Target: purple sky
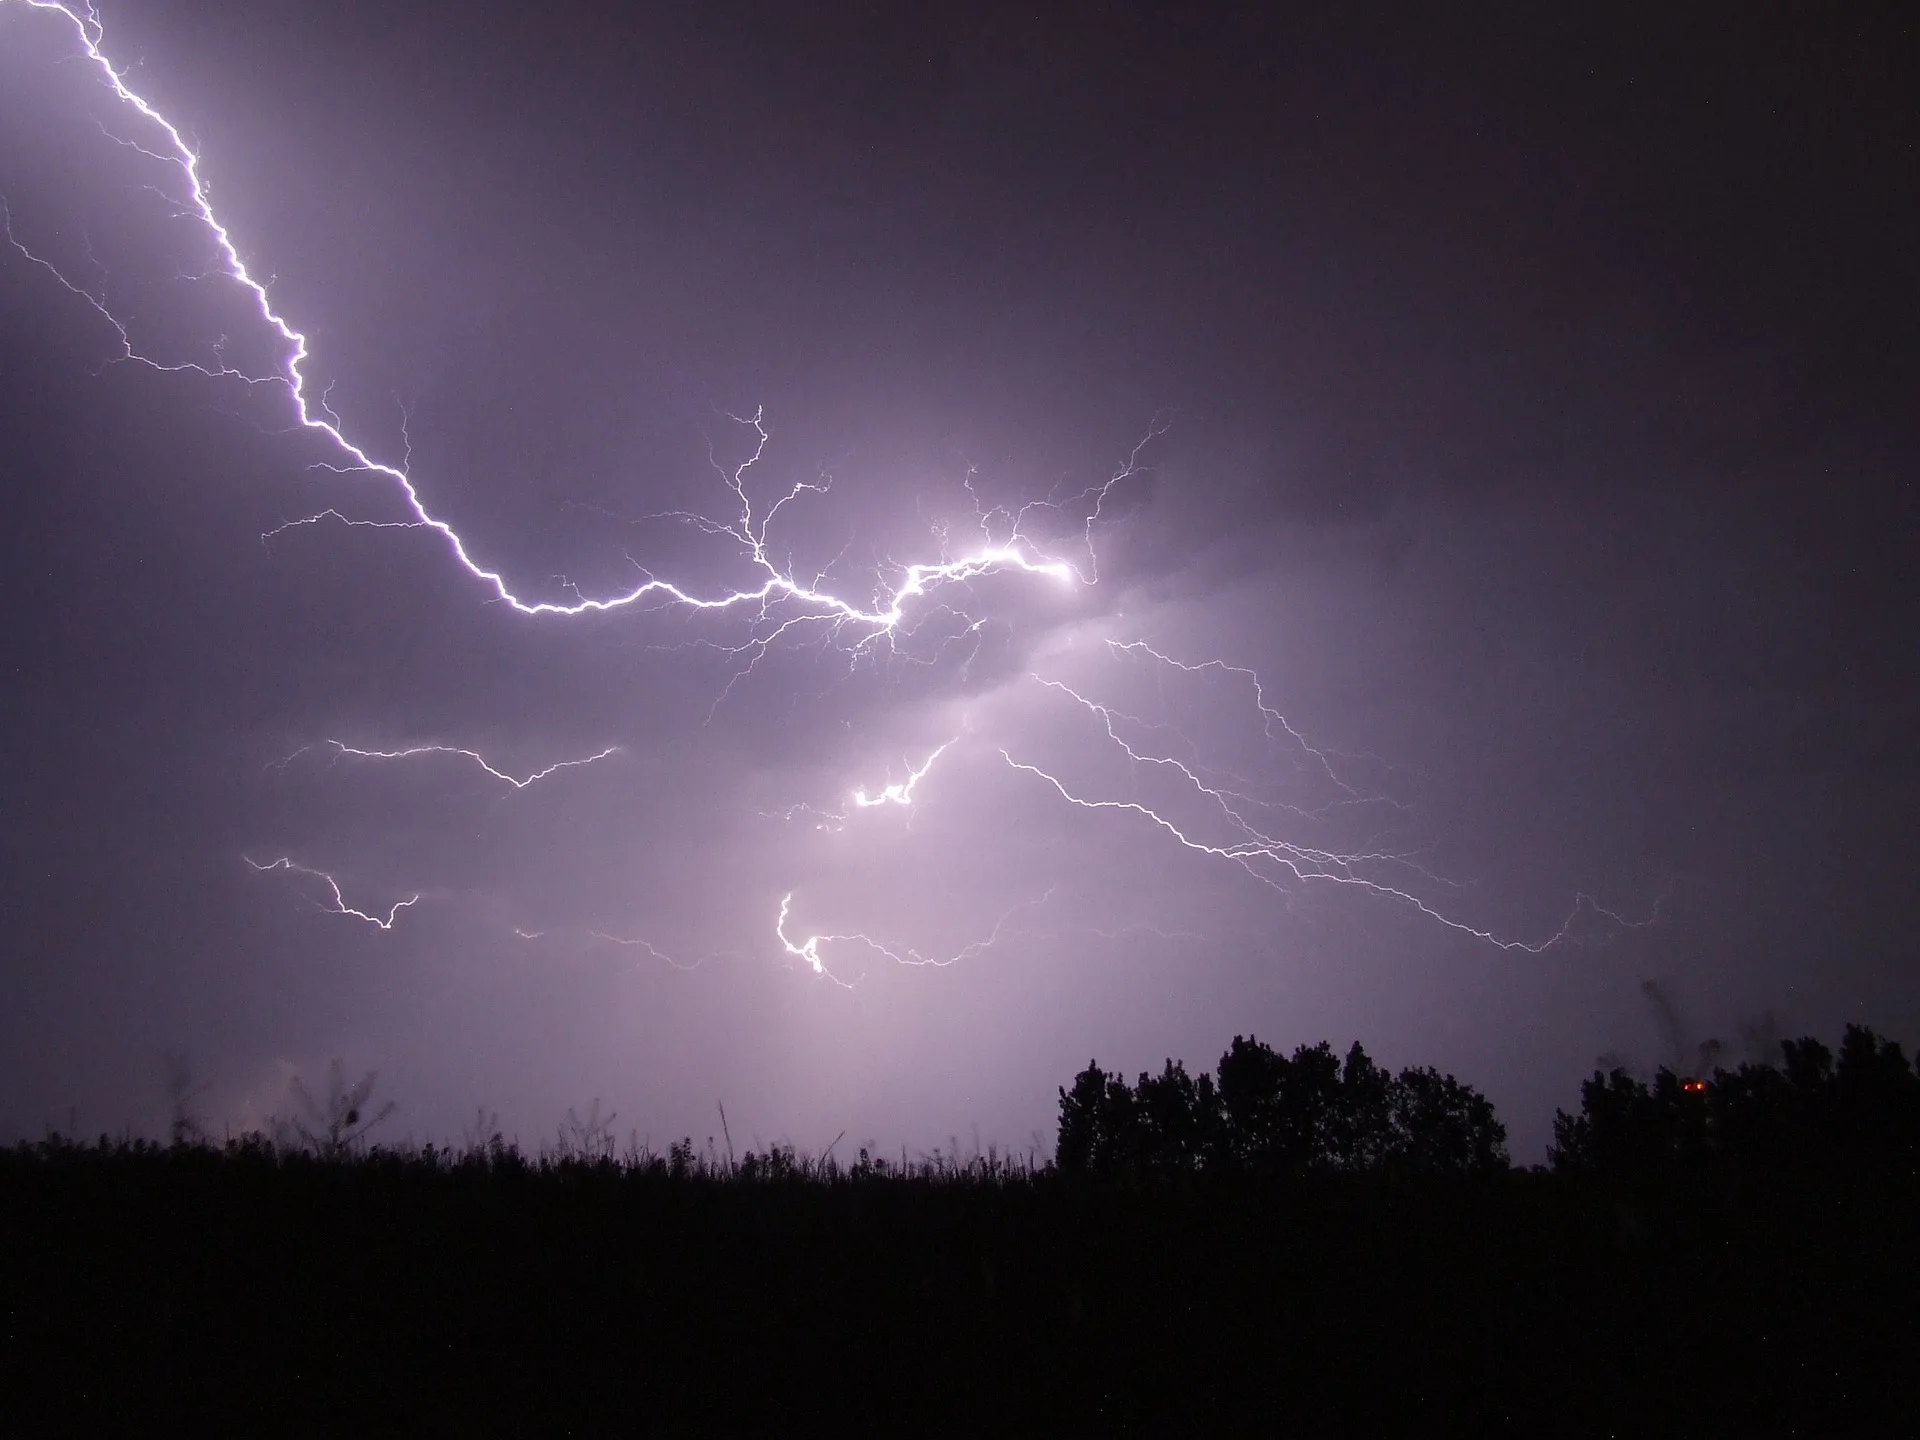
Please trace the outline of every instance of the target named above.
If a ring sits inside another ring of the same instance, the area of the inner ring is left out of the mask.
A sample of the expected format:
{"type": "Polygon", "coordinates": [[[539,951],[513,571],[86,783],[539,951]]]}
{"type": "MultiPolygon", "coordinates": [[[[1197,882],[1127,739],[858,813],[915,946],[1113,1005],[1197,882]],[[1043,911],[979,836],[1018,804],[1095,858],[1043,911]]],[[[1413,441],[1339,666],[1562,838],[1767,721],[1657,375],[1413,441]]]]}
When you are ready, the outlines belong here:
{"type": "Polygon", "coordinates": [[[19,250],[0,246],[0,440],[12,500],[0,540],[1,633],[0,1134],[162,1124],[162,1052],[186,1052],[223,1124],[286,1110],[288,1076],[375,1066],[413,1134],[455,1136],[481,1107],[532,1142],[596,1097],[653,1142],[715,1133],[722,1100],[738,1142],[1051,1145],[1055,1088],[1085,1064],[1210,1066],[1232,1035],[1364,1043],[1385,1062],[1447,1067],[1492,1095],[1528,1160],[1600,1051],[1663,1057],[1639,982],[1659,977],[1703,1037],[1770,1010],[1790,1032],[1860,1020],[1920,1040],[1913,944],[1916,521],[1916,46],[1900,7],[1864,8],[1842,28],[1736,8],[1550,19],[1519,5],[1414,26],[1086,6],[833,7],[659,6],[611,23],[594,6],[107,5],[102,50],[199,151],[212,207],[311,354],[307,382],[373,460],[407,468],[425,506],[522,600],[569,603],[659,577],[705,599],[766,582],[738,539],[663,512],[738,518],[723,476],[770,435],[741,486],[758,510],[822,476],[763,532],[778,575],[867,610],[923,564],[1005,542],[1023,504],[1018,562],[907,600],[899,625],[825,624],[817,600],[698,614],[664,596],[600,615],[525,615],[498,601],[432,530],[293,520],[406,521],[395,484],[295,424],[286,388],[127,364],[90,291],[154,360],[273,374],[286,352],[228,278],[154,127],[111,97],[61,14],[0,0],[0,185],[19,250]],[[1086,809],[1061,795],[1150,808],[1201,845],[1246,845],[1249,832],[1171,766],[1127,759],[1088,700],[1140,755],[1178,759],[1319,882],[1187,847],[1138,809],[1086,809]],[[462,755],[356,758],[329,747],[460,747],[512,776],[619,747],[519,790],[462,755]],[[820,975],[775,930],[789,893],[788,939],[863,932],[923,966],[829,939],[820,975]],[[324,879],[248,867],[283,856],[327,875],[390,930],[331,912],[324,879]],[[905,805],[852,806],[942,747],[905,805]]]}

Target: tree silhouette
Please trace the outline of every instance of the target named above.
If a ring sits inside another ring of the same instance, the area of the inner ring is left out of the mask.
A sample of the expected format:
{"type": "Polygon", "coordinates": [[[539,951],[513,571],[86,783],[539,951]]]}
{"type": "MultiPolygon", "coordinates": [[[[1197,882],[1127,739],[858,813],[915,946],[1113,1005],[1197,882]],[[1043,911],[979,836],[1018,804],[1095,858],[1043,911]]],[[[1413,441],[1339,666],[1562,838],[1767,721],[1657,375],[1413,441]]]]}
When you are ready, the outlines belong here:
{"type": "Polygon", "coordinates": [[[1331,1134],[1333,1160],[1336,1168],[1347,1170],[1370,1170],[1385,1167],[1394,1160],[1398,1147],[1395,1123],[1397,1083],[1393,1075],[1370,1059],[1357,1041],[1351,1047],[1342,1066],[1331,1134]]]}
{"type": "Polygon", "coordinates": [[[1448,1075],[1426,1067],[1403,1069],[1391,1089],[1392,1143],[1387,1152],[1387,1162],[1412,1174],[1469,1175],[1497,1173],[1509,1167],[1505,1129],[1486,1097],[1448,1075]]]}
{"type": "Polygon", "coordinates": [[[1059,1090],[1060,1122],[1056,1164],[1061,1173],[1115,1176],[1135,1170],[1143,1139],[1136,1097],[1120,1076],[1108,1074],[1092,1061],[1075,1079],[1072,1090],[1059,1090]]]}
{"type": "Polygon", "coordinates": [[[1334,1167],[1340,1063],[1328,1043],[1299,1047],[1290,1060],[1252,1037],[1235,1037],[1219,1065],[1220,1087],[1227,1120],[1228,1153],[1234,1163],[1256,1173],[1297,1173],[1334,1167]]]}
{"type": "Polygon", "coordinates": [[[1207,1154],[1218,1145],[1221,1113],[1218,1092],[1213,1076],[1205,1073],[1196,1080],[1188,1074],[1183,1063],[1168,1059],[1158,1078],[1142,1073],[1135,1091],[1143,1163],[1149,1170],[1168,1173],[1190,1173],[1205,1166],[1207,1154]]]}

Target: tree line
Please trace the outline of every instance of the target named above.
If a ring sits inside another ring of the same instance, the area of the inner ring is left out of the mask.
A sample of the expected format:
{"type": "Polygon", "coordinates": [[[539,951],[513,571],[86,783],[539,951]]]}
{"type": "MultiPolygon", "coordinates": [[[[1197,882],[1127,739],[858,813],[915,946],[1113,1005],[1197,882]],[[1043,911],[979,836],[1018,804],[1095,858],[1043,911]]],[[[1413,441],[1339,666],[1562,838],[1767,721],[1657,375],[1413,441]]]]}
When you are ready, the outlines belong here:
{"type": "Polygon", "coordinates": [[[1134,1086],[1092,1063],[1059,1093],[1060,1117],[1055,1164],[1063,1175],[1113,1178],[1203,1172],[1278,1175],[1362,1171],[1459,1176],[1507,1170],[1506,1131],[1488,1100],[1472,1087],[1430,1068],[1406,1068],[1396,1075],[1376,1064],[1356,1042],[1342,1060],[1328,1043],[1298,1047],[1290,1057],[1253,1037],[1235,1036],[1214,1073],[1191,1077],[1183,1063],[1169,1059],[1158,1076],[1143,1072],[1134,1086]]]}
{"type": "Polygon", "coordinates": [[[1849,1025],[1836,1052],[1812,1037],[1782,1042],[1778,1064],[1749,1062],[1705,1076],[1683,1076],[1663,1066],[1648,1083],[1619,1068],[1594,1074],[1582,1084],[1580,1113],[1556,1112],[1549,1164],[1556,1171],[1605,1175],[1630,1175],[1718,1166],[1754,1173],[1809,1175],[1867,1171],[1912,1175],[1920,1161],[1920,1076],[1900,1045],[1864,1027],[1849,1025]]]}
{"type": "MultiPolygon", "coordinates": [[[[1341,1059],[1328,1043],[1299,1046],[1290,1057],[1253,1037],[1235,1036],[1213,1073],[1194,1076],[1170,1058],[1158,1075],[1141,1071],[1135,1084],[1093,1062],[1060,1091],[1055,1169],[1064,1176],[1114,1180],[1197,1174],[1284,1176],[1342,1173],[1475,1177],[1509,1170],[1505,1128],[1488,1099],[1475,1088],[1429,1067],[1409,1067],[1395,1074],[1375,1063],[1356,1042],[1341,1059]]],[[[1920,1165],[1920,1075],[1900,1045],[1860,1026],[1848,1026],[1837,1052],[1810,1037],[1780,1043],[1776,1062],[1750,1062],[1693,1076],[1662,1066],[1649,1082],[1616,1065],[1582,1082],[1579,1113],[1556,1110],[1548,1169],[1572,1175],[1621,1177],[1680,1172],[1712,1165],[1779,1174],[1870,1170],[1912,1175],[1920,1165]]]]}

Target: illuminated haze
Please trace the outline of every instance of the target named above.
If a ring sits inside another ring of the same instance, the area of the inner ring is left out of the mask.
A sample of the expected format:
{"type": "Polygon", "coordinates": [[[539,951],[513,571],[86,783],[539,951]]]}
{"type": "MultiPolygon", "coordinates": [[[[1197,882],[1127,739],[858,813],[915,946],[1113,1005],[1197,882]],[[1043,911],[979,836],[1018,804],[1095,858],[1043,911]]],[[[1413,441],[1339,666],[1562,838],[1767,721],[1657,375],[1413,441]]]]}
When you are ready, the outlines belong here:
{"type": "Polygon", "coordinates": [[[17,514],[7,545],[5,1128],[156,1126],[162,1051],[191,1055],[218,1123],[257,1123],[332,1055],[377,1068],[416,1134],[456,1134],[482,1106],[529,1140],[596,1096],[652,1141],[711,1133],[723,1100],[741,1141],[1048,1144],[1054,1087],[1085,1063],[1209,1062],[1231,1034],[1362,1040],[1391,1063],[1438,1062],[1492,1093],[1527,1156],[1595,1053],[1654,1049],[1637,982],[1658,974],[1709,1030],[1771,1008],[1790,1026],[1914,1028],[1904,917],[1916,686],[1895,637],[1911,596],[1913,315],[1911,174],[1874,157],[1914,135],[1899,51],[1856,37],[1800,37],[1859,73],[1849,99],[1778,107],[1795,48],[1706,31],[1410,33],[949,10],[812,23],[670,10],[611,30],[580,12],[150,6],[99,15],[0,3],[8,438],[17,514]]]}

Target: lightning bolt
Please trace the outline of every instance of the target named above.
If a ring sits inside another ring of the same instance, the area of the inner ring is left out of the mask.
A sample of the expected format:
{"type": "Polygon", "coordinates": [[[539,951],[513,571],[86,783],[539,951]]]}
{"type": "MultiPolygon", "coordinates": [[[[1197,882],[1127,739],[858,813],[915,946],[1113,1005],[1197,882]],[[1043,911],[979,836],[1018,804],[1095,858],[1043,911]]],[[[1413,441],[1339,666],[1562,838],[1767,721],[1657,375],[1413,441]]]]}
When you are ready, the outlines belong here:
{"type": "Polygon", "coordinates": [[[936,748],[919,767],[909,768],[908,777],[904,782],[890,783],[881,790],[871,795],[863,788],[856,789],[850,798],[857,809],[874,808],[890,804],[911,808],[914,789],[943,754],[959,741],[956,737],[936,748]]]}
{"type": "Polygon", "coordinates": [[[330,873],[295,863],[290,858],[282,857],[267,863],[258,862],[243,856],[244,861],[255,870],[263,873],[282,870],[319,879],[326,885],[332,902],[329,912],[362,920],[384,931],[392,930],[400,911],[417,903],[422,897],[417,893],[393,905],[384,917],[374,913],[357,909],[346,904],[341,888],[335,877],[330,873]]]}
{"type": "MultiPolygon", "coordinates": [[[[1035,676],[1036,684],[1071,701],[1099,722],[1106,741],[1137,771],[1143,768],[1165,774],[1219,821],[1225,838],[1202,839],[1196,828],[1141,800],[1084,795],[1053,772],[1001,748],[997,751],[1008,768],[1042,781],[1069,805],[1085,810],[1130,815],[1153,826],[1183,850],[1233,864],[1267,887],[1285,892],[1310,882],[1340,886],[1409,906],[1439,924],[1503,949],[1538,954],[1574,938],[1580,918],[1587,913],[1633,929],[1653,922],[1630,919],[1579,893],[1562,923],[1544,939],[1529,941],[1506,938],[1446,913],[1412,890],[1377,877],[1382,869],[1400,867],[1434,883],[1444,883],[1405,852],[1369,848],[1356,850],[1306,844],[1269,833],[1252,813],[1257,808],[1275,808],[1305,819],[1325,819],[1334,806],[1311,809],[1254,797],[1251,782],[1173,755],[1155,753],[1122,734],[1123,723],[1145,732],[1169,731],[1191,755],[1197,747],[1173,726],[1154,724],[1096,701],[1063,682],[1035,676]]],[[[1393,802],[1361,792],[1340,777],[1326,751],[1314,747],[1265,700],[1265,687],[1252,670],[1215,661],[1192,664],[1175,660],[1143,642],[1107,642],[1113,654],[1143,654],[1178,674],[1196,675],[1214,672],[1241,677],[1249,684],[1266,737],[1273,742],[1283,734],[1337,788],[1345,805],[1393,802]]]]}
{"type": "Polygon", "coordinates": [[[690,963],[683,963],[644,938],[623,936],[599,930],[585,932],[591,940],[624,948],[641,950],[654,959],[676,970],[691,971],[698,969],[709,956],[690,963]]]}
{"type": "MultiPolygon", "coordinates": [[[[0,0],[64,19],[84,56],[116,98],[154,131],[157,148],[122,142],[173,171],[179,192],[167,198],[202,226],[213,242],[217,272],[242,290],[262,326],[276,338],[284,353],[276,374],[256,375],[231,367],[216,353],[216,364],[162,362],[137,350],[125,320],[116,316],[101,296],[73,282],[6,229],[6,238],[21,255],[47,271],[110,324],[121,344],[117,360],[283,389],[290,402],[296,426],[323,439],[337,456],[324,468],[371,474],[391,483],[408,518],[399,522],[350,518],[333,508],[288,523],[279,530],[331,521],[351,526],[422,529],[438,536],[453,560],[498,600],[523,615],[578,615],[619,610],[649,601],[679,605],[693,611],[742,611],[764,627],[750,644],[760,650],[802,624],[822,624],[837,633],[850,627],[868,641],[890,635],[903,623],[912,604],[940,588],[1001,571],[1018,571],[1064,583],[1093,582],[1094,574],[1043,552],[1020,528],[1033,508],[1061,508],[1059,500],[1036,502],[1012,514],[1005,533],[995,538],[992,520],[1010,514],[1004,506],[980,513],[981,541],[960,554],[895,566],[894,578],[866,600],[848,599],[825,588],[824,575],[804,582],[772,558],[768,531],[786,505],[828,488],[828,482],[799,482],[769,505],[757,506],[745,480],[770,439],[761,414],[731,417],[757,434],[754,452],[730,472],[716,465],[737,506],[730,520],[679,511],[676,518],[737,544],[760,578],[752,586],[703,596],[643,570],[640,582],[614,594],[563,601],[528,599],[513,589],[504,573],[481,562],[452,524],[429,509],[407,466],[376,459],[362,443],[351,439],[324,399],[311,395],[305,367],[310,355],[308,338],[274,308],[266,285],[243,262],[232,234],[211,205],[198,155],[175,124],[132,88],[102,48],[103,30],[91,7],[76,11],[60,0],[0,0]]],[[[1088,537],[1112,488],[1137,470],[1139,447],[1107,482],[1082,492],[1088,537]]]]}
{"type": "MultiPolygon", "coordinates": [[[[1033,576],[1065,587],[1098,583],[1094,538],[1117,488],[1141,471],[1143,449],[1166,428],[1159,420],[1101,483],[1016,507],[982,502],[970,470],[964,484],[973,501],[973,530],[958,537],[936,524],[937,558],[883,563],[868,594],[851,596],[828,582],[841,556],[805,580],[777,555],[774,527],[788,508],[831,489],[831,476],[796,483],[767,501],[753,481],[771,439],[762,411],[728,417],[753,435],[750,455],[730,468],[708,457],[732,503],[723,518],[684,511],[664,515],[732,548],[753,579],[748,585],[704,591],[655,574],[635,560],[635,584],[593,597],[568,584],[572,599],[533,598],[516,590],[503,571],[483,563],[452,523],[431,509],[415,480],[406,426],[399,463],[378,459],[309,384],[309,338],[273,307],[268,285],[248,270],[232,233],[211,204],[200,156],[173,122],[133,89],[103,48],[104,32],[93,7],[60,0],[0,0],[68,27],[75,50],[141,133],[107,136],[165,173],[152,189],[207,236],[213,261],[200,277],[233,285],[278,356],[266,374],[230,365],[222,339],[210,359],[167,360],[139,349],[126,316],[110,304],[107,284],[83,285],[20,240],[0,200],[0,231],[13,249],[98,315],[119,340],[111,363],[135,363],[168,373],[185,372],[284,395],[295,429],[312,435],[326,450],[316,469],[382,480],[400,503],[401,520],[361,518],[330,507],[275,527],[262,540],[320,524],[424,531],[494,600],[520,615],[570,617],[624,610],[723,614],[744,622],[745,640],[716,648],[747,658],[719,699],[776,644],[807,633],[857,659],[944,611],[977,635],[982,624],[940,598],[994,573],[1033,576]],[[1069,525],[1085,558],[1062,559],[1038,533],[1041,512],[1051,512],[1048,534],[1069,525]]],[[[1280,891],[1315,883],[1345,887],[1412,907],[1435,922],[1504,948],[1538,953],[1570,937],[1586,910],[1631,925],[1582,894],[1561,929],[1542,942],[1506,940],[1448,914],[1385,875],[1426,874],[1406,853],[1305,844],[1272,834],[1269,810],[1320,823],[1341,807],[1391,803],[1342,781],[1333,752],[1311,746],[1270,703],[1255,672],[1222,661],[1182,662],[1138,641],[1109,644],[1114,655],[1148,660],[1172,676],[1215,676],[1248,686],[1269,742],[1287,744],[1336,791],[1332,803],[1309,809],[1260,797],[1260,786],[1199,761],[1197,749],[1175,730],[1187,759],[1147,744],[1156,728],[1054,679],[1037,682],[1089,714],[1134,770],[1163,775],[1211,815],[1209,834],[1144,802],[1083,791],[1048,769],[999,749],[1006,765],[1049,786],[1067,805],[1143,821],[1189,852],[1234,865],[1280,891]]],[[[1019,905],[1004,915],[990,936],[943,960],[898,950],[860,933],[789,936],[791,892],[781,900],[774,931],[786,955],[831,978],[821,947],[858,946],[908,965],[949,965],[994,943],[1019,905]]],[[[516,776],[468,748],[436,745],[372,751],[332,740],[335,754],[375,760],[455,755],[518,791],[565,768],[606,760],[618,747],[516,776]]],[[[957,741],[947,741],[901,781],[850,795],[853,810],[915,805],[914,788],[957,741]]],[[[417,894],[381,916],[347,906],[333,877],[282,858],[253,869],[286,870],[325,881],[335,910],[388,930],[417,894]]],[[[668,960],[648,943],[602,934],[609,943],[640,945],[668,960]]]]}
{"type": "MultiPolygon", "coordinates": [[[[855,810],[874,809],[892,805],[911,810],[914,804],[913,791],[939,759],[960,741],[957,736],[938,745],[917,768],[909,762],[907,778],[900,782],[891,782],[878,791],[869,793],[864,786],[856,787],[847,797],[855,810]]],[[[803,802],[778,811],[760,812],[763,818],[779,819],[790,823],[802,814],[815,817],[815,830],[834,831],[841,829],[851,816],[845,811],[831,811],[803,802]]]]}
{"type": "Polygon", "coordinates": [[[1393,803],[1387,797],[1359,792],[1336,772],[1333,762],[1334,752],[1309,744],[1302,734],[1277,710],[1267,703],[1265,688],[1255,670],[1217,660],[1189,663],[1173,659],[1144,641],[1122,642],[1109,639],[1106,643],[1111,653],[1118,655],[1144,655],[1168,669],[1191,675],[1212,672],[1237,677],[1249,685],[1267,740],[1277,743],[1276,729],[1282,732],[1299,752],[1312,758],[1321,774],[1341,790],[1349,800],[1361,803],[1393,803]]]}
{"type": "Polygon", "coordinates": [[[682,961],[643,937],[623,935],[604,930],[570,926],[536,929],[517,924],[507,927],[507,932],[520,941],[530,944],[570,938],[587,946],[608,945],[627,950],[637,950],[674,970],[689,972],[699,969],[710,960],[736,956],[738,951],[716,951],[690,963],[682,961]]]}
{"type": "MultiPolygon", "coordinates": [[[[466,748],[436,744],[416,746],[395,750],[379,750],[354,747],[334,738],[324,743],[332,748],[335,756],[383,760],[396,760],[439,755],[457,756],[472,762],[489,775],[520,791],[562,770],[586,766],[620,753],[621,746],[609,746],[591,755],[557,762],[522,776],[516,776],[495,766],[480,753],[466,748]]],[[[282,769],[312,747],[303,747],[268,767],[282,769]]]]}
{"type": "Polygon", "coordinates": [[[1070,805],[1089,810],[1129,812],[1153,823],[1186,850],[1235,863],[1266,885],[1284,890],[1286,877],[1298,882],[1325,882],[1358,889],[1376,896],[1405,903],[1439,924],[1504,949],[1540,954],[1573,937],[1579,916],[1589,911],[1628,928],[1651,922],[1632,922],[1581,893],[1561,925],[1545,939],[1532,942],[1507,938],[1450,916],[1413,892],[1358,874],[1355,867],[1368,861],[1405,860],[1396,855],[1352,855],[1303,847],[1249,830],[1246,840],[1217,844],[1200,841],[1150,806],[1135,801],[1089,798],[1078,795],[1056,776],[1038,766],[1017,760],[1003,749],[999,753],[1010,767],[1046,782],[1070,805]]]}
{"type": "Polygon", "coordinates": [[[856,945],[871,953],[906,966],[945,968],[983,953],[1001,941],[1009,923],[1019,913],[1045,904],[1055,892],[1051,887],[1043,896],[1016,904],[1003,913],[988,935],[947,956],[930,956],[909,948],[896,948],[859,932],[814,934],[797,941],[786,932],[793,899],[793,891],[782,896],[775,924],[775,934],[787,955],[802,961],[815,973],[851,990],[856,982],[844,980],[829,970],[821,952],[822,945],[856,945]]]}

